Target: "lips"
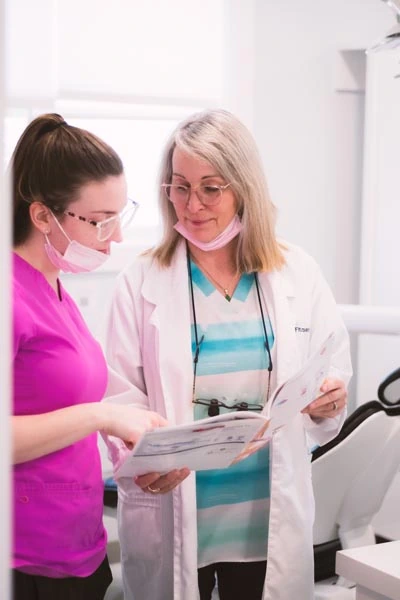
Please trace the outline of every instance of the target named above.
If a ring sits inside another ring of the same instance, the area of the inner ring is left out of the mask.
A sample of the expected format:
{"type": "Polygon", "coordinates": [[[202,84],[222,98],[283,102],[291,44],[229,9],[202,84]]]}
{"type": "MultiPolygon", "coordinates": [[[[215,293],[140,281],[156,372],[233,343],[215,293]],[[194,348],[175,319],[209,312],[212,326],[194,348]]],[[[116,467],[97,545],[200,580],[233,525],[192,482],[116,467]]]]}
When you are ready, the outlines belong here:
{"type": "Polygon", "coordinates": [[[194,226],[197,227],[205,224],[210,223],[211,220],[209,219],[205,220],[188,220],[188,222],[189,224],[194,226]]]}

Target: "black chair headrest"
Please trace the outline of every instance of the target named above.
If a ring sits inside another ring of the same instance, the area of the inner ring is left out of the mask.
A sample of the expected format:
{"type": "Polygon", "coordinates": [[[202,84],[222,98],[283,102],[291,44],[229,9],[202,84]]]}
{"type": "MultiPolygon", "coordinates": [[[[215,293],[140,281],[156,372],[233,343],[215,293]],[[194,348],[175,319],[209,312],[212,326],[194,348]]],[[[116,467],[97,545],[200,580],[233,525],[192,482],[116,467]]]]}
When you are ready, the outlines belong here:
{"type": "Polygon", "coordinates": [[[394,371],[385,378],[379,386],[377,394],[380,401],[387,406],[400,405],[400,368],[394,371]]]}

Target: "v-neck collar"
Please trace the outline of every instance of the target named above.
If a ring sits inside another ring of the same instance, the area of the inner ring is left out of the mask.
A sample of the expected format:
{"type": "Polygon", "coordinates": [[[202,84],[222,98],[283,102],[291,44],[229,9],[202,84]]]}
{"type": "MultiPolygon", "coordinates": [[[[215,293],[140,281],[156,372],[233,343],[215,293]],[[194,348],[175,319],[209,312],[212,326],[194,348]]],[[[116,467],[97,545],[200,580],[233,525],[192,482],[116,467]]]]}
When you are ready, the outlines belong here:
{"type": "MultiPolygon", "coordinates": [[[[207,277],[201,270],[197,264],[190,258],[190,264],[192,275],[193,284],[207,297],[216,292],[221,295],[218,289],[207,277]]],[[[234,299],[243,302],[245,302],[252,286],[254,282],[254,278],[253,274],[242,274],[234,291],[231,297],[231,301],[234,299]]]]}
{"type": "Polygon", "coordinates": [[[52,287],[46,278],[44,274],[17,253],[13,252],[12,254],[13,258],[13,268],[24,272],[24,284],[27,286],[31,285],[41,287],[47,294],[52,301],[61,304],[63,303],[65,296],[64,289],[59,278],[57,278],[57,291],[52,287]]]}

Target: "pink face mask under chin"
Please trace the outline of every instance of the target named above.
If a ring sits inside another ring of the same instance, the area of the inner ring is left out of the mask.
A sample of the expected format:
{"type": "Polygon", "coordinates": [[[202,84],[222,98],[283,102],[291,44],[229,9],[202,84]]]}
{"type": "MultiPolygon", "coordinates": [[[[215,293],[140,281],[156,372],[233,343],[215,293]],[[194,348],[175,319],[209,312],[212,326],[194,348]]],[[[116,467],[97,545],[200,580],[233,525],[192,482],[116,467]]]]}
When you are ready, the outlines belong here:
{"type": "Polygon", "coordinates": [[[45,234],[46,241],[44,247],[50,261],[56,268],[68,273],[76,273],[89,272],[94,270],[101,266],[109,257],[108,255],[96,250],[83,245],[76,241],[70,239],[53,213],[51,213],[56,223],[69,242],[69,243],[63,255],[50,242],[47,235],[45,234]]]}
{"type": "Polygon", "coordinates": [[[46,235],[45,250],[50,261],[55,267],[67,273],[76,273],[89,272],[94,270],[101,266],[108,259],[108,255],[85,246],[73,240],[69,242],[66,250],[63,256],[51,243],[50,243],[46,235]]]}
{"type": "Polygon", "coordinates": [[[204,251],[210,251],[219,249],[225,246],[235,237],[239,234],[242,229],[242,224],[238,216],[236,214],[235,216],[225,229],[215,238],[208,242],[202,242],[196,239],[192,233],[188,231],[186,227],[179,222],[175,224],[174,228],[188,241],[195,246],[204,251]]]}

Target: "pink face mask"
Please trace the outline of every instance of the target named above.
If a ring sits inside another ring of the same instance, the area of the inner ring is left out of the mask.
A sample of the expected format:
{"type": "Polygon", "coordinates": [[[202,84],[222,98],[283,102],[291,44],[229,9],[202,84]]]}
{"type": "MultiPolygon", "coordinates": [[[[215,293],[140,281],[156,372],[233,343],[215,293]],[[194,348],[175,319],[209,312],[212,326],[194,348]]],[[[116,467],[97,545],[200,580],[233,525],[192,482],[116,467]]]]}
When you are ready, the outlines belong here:
{"type": "Polygon", "coordinates": [[[66,251],[62,254],[51,244],[46,233],[45,236],[46,242],[44,246],[48,257],[50,261],[56,268],[68,273],[77,273],[93,271],[102,265],[109,257],[108,255],[83,245],[69,238],[56,218],[52,213],[54,219],[62,232],[69,241],[66,251]]]}
{"type": "Polygon", "coordinates": [[[179,222],[175,224],[174,228],[187,240],[195,246],[204,251],[210,251],[219,249],[225,246],[235,237],[239,234],[242,229],[242,224],[238,216],[236,214],[233,219],[223,231],[215,238],[209,242],[202,242],[196,239],[191,232],[189,232],[185,226],[179,222]]]}

